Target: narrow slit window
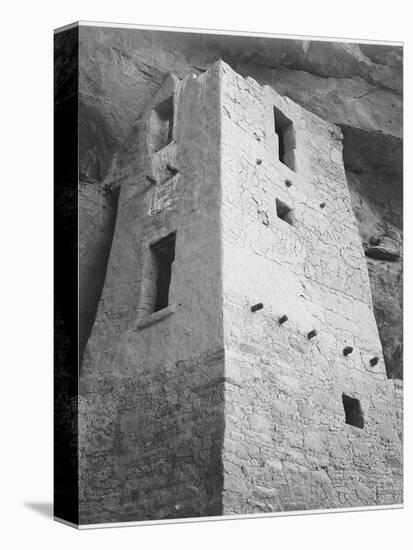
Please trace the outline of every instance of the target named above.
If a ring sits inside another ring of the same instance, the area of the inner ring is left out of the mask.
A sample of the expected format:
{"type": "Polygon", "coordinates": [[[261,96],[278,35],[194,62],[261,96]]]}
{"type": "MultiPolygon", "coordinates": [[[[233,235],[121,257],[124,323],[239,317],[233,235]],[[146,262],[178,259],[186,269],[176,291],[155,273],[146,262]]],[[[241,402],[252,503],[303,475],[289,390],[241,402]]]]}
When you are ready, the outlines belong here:
{"type": "Polygon", "coordinates": [[[153,256],[154,263],[156,267],[155,271],[156,279],[156,294],[154,304],[154,310],[155,312],[166,308],[169,304],[169,291],[171,279],[172,264],[175,258],[175,248],[176,234],[174,233],[162,239],[151,246],[151,252],[153,256]]]}
{"type": "Polygon", "coordinates": [[[292,121],[285,116],[280,110],[275,107],[273,108],[274,116],[274,128],[278,138],[278,157],[280,161],[292,170],[295,170],[295,135],[292,121]]]}
{"type": "Polygon", "coordinates": [[[171,142],[173,138],[173,126],[174,114],[173,97],[171,96],[160,103],[157,107],[152,110],[150,121],[150,133],[154,152],[159,151],[171,142]]]}
{"type": "Polygon", "coordinates": [[[350,396],[343,394],[342,397],[345,414],[345,422],[356,427],[360,428],[364,428],[364,419],[362,410],[361,405],[359,400],[350,396]]]}
{"type": "Polygon", "coordinates": [[[293,221],[292,210],[288,205],[278,199],[276,199],[276,208],[277,216],[288,224],[293,225],[293,221]]]}

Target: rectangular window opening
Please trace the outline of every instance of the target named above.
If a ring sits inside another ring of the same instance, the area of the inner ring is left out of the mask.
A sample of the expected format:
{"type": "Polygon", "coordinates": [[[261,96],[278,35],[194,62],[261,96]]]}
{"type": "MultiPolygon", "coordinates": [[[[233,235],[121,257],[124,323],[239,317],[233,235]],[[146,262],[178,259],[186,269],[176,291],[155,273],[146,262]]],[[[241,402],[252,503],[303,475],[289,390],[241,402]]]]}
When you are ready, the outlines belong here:
{"type": "Polygon", "coordinates": [[[293,225],[293,221],[292,210],[288,205],[278,199],[276,199],[276,208],[277,216],[288,224],[293,225]]]}
{"type": "Polygon", "coordinates": [[[175,249],[176,233],[173,233],[150,246],[156,268],[156,295],[154,307],[154,312],[164,309],[169,305],[169,292],[171,277],[172,264],[175,258],[175,249]]]}
{"type": "Polygon", "coordinates": [[[274,125],[275,131],[278,137],[278,156],[280,161],[292,170],[295,170],[295,135],[292,121],[285,116],[280,110],[273,106],[274,118],[274,125]]]}
{"type": "Polygon", "coordinates": [[[152,110],[150,121],[150,131],[154,152],[156,152],[162,149],[172,141],[173,137],[173,126],[174,114],[173,97],[171,96],[160,103],[157,107],[152,110]]]}
{"type": "Polygon", "coordinates": [[[345,422],[356,427],[360,428],[364,428],[364,419],[362,410],[361,405],[359,400],[351,397],[343,393],[342,396],[343,403],[345,414],[345,422]]]}

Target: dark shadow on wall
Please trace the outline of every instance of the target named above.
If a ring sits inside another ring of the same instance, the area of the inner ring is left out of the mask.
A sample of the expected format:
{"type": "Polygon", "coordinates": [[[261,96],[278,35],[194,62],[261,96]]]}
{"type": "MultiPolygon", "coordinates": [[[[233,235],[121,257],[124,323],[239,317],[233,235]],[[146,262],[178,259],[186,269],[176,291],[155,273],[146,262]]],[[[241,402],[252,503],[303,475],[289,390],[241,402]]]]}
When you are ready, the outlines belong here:
{"type": "Polygon", "coordinates": [[[388,378],[403,378],[403,212],[402,140],[379,132],[369,132],[354,128],[342,126],[343,136],[345,171],[350,190],[353,209],[357,220],[360,236],[365,250],[375,315],[383,350],[388,378]],[[374,249],[381,254],[370,254],[374,249]]]}

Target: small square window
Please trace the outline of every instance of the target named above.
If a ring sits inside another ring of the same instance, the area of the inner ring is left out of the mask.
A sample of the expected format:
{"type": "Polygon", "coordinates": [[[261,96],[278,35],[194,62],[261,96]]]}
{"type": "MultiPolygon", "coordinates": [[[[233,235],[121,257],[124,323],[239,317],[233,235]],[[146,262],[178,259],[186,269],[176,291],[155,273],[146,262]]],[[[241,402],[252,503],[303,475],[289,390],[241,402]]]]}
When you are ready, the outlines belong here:
{"type": "Polygon", "coordinates": [[[342,398],[345,414],[345,422],[356,427],[360,428],[364,428],[364,420],[363,413],[361,407],[360,401],[357,399],[344,394],[342,394],[342,398]]]}
{"type": "Polygon", "coordinates": [[[278,137],[278,157],[280,161],[292,170],[295,170],[295,135],[292,121],[286,117],[284,113],[275,107],[273,108],[274,116],[274,130],[278,137]]]}
{"type": "Polygon", "coordinates": [[[288,205],[278,199],[276,199],[276,206],[277,216],[288,224],[293,225],[293,221],[292,210],[288,205]]]}

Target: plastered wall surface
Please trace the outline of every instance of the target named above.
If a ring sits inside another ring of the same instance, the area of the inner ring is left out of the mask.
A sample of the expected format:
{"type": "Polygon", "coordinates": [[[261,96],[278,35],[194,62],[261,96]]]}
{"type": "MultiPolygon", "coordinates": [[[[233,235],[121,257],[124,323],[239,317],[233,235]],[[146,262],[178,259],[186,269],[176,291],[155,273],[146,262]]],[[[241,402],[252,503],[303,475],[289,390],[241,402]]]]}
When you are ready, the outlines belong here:
{"type": "Polygon", "coordinates": [[[220,130],[219,89],[216,68],[197,78],[189,77],[180,83],[173,77],[168,78],[135,126],[109,176],[108,184],[120,186],[117,220],[105,282],[94,326],[84,356],[81,381],[80,461],[81,479],[81,523],[91,523],[222,514],[222,466],[221,455],[223,431],[223,373],[224,369],[220,221],[220,130]],[[175,260],[173,264],[168,308],[149,314],[145,303],[150,293],[150,244],[176,230],[175,260]],[[152,109],[170,95],[174,95],[174,139],[164,148],[153,154],[149,126],[152,109]]]}

